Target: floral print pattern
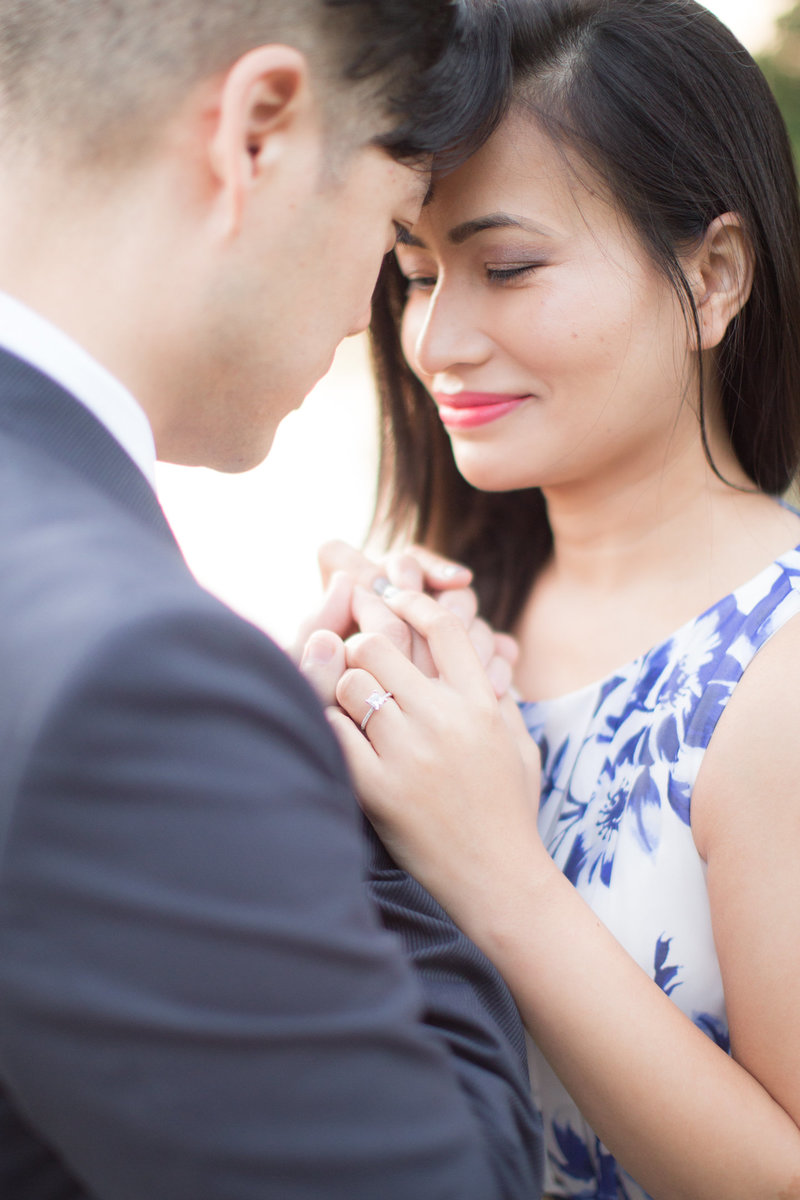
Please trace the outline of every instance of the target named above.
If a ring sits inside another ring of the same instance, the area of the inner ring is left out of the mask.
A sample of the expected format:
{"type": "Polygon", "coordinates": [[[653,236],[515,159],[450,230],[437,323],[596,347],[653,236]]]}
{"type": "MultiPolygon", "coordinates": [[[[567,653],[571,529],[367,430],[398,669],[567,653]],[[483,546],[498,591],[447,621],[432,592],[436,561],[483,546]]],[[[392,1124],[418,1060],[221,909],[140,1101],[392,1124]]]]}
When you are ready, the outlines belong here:
{"type": "MultiPolygon", "coordinates": [[[[662,989],[725,1052],[730,1051],[722,984],[712,934],[704,865],[694,845],[690,826],[692,789],[707,745],[734,689],[754,655],[783,624],[800,611],[800,548],[780,557],[757,576],[608,679],[554,700],[520,704],[525,721],[541,750],[543,766],[539,829],[551,856],[608,928],[662,989]]],[[[622,1170],[592,1132],[534,1044],[529,1044],[532,1084],[544,1116],[549,1163],[546,1193],[576,1200],[648,1200],[645,1192],[622,1170]]]]}

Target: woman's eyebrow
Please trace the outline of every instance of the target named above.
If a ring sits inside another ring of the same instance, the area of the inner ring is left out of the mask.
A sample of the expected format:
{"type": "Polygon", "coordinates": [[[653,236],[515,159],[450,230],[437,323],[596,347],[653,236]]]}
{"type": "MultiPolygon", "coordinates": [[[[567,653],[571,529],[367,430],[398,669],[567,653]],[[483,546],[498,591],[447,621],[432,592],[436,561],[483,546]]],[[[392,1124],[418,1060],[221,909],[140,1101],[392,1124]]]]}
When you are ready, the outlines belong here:
{"type": "MultiPolygon", "coordinates": [[[[448,234],[448,241],[455,246],[461,245],[473,236],[487,230],[503,228],[519,229],[546,238],[555,237],[555,232],[520,216],[499,212],[464,222],[453,228],[448,234]]],[[[404,227],[398,227],[397,245],[428,249],[427,244],[404,227]]]]}
{"type": "Polygon", "coordinates": [[[523,217],[507,213],[499,212],[465,222],[453,228],[447,236],[450,243],[456,245],[461,245],[471,237],[486,230],[502,228],[516,228],[545,237],[553,237],[554,233],[546,228],[530,221],[523,217]]]}
{"type": "Polygon", "coordinates": [[[426,244],[420,239],[411,233],[406,227],[397,225],[397,236],[396,245],[401,246],[409,246],[419,248],[427,249],[426,244]]]}

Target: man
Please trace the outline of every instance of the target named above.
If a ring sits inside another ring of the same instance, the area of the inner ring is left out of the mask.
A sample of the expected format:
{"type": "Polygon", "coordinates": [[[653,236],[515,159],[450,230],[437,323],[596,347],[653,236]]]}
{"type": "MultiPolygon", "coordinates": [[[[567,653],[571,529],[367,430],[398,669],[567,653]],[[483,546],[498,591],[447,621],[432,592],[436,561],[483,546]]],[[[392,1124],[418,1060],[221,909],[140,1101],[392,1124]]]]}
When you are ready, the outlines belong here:
{"type": "Polygon", "coordinates": [[[339,750],[309,685],[269,640],[214,601],[191,579],[156,502],[151,482],[155,457],[238,472],[266,455],[277,425],[326,368],[340,337],[365,326],[378,265],[399,227],[414,223],[429,182],[423,165],[502,104],[505,54],[493,4],[456,7],[434,0],[0,0],[0,696],[0,1195],[5,1200],[275,1200],[528,1197],[537,1193],[540,1143],[526,1088],[517,1015],[499,978],[423,891],[377,852],[372,895],[365,893],[362,829],[339,750]]]}

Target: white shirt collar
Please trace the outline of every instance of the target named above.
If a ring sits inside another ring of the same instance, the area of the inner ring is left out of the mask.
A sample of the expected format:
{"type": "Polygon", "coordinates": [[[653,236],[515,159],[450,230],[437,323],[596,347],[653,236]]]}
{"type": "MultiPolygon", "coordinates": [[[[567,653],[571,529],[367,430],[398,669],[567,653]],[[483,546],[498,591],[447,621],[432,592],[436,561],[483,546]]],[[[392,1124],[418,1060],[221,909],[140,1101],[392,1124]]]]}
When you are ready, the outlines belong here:
{"type": "Polygon", "coordinates": [[[38,369],[64,388],[92,412],[133,460],[154,488],[156,453],[152,431],[145,412],[128,390],[69,336],[21,302],[6,293],[0,292],[0,346],[38,369]]]}

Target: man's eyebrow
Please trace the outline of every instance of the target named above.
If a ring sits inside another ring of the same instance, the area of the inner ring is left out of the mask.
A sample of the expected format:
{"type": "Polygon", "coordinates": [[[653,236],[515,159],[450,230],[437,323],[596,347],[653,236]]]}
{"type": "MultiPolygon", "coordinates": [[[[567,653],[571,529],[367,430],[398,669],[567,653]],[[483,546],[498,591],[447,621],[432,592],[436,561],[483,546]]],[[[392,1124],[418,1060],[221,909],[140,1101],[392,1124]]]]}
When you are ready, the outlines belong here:
{"type": "Polygon", "coordinates": [[[455,245],[461,245],[471,237],[486,230],[502,228],[517,228],[540,236],[549,237],[553,236],[552,232],[522,217],[502,212],[498,212],[479,218],[465,222],[453,228],[448,235],[448,240],[455,245]]]}

